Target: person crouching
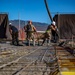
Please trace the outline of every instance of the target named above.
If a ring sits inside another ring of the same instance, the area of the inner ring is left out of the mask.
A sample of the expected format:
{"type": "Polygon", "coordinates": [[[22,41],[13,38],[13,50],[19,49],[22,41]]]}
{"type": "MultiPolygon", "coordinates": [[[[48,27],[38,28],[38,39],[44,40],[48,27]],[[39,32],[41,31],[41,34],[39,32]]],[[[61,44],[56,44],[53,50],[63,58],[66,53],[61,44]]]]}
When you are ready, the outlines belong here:
{"type": "Polygon", "coordinates": [[[17,45],[18,46],[19,45],[18,34],[18,30],[15,26],[11,25],[11,22],[9,25],[9,29],[10,33],[12,36],[12,45],[17,45]]]}

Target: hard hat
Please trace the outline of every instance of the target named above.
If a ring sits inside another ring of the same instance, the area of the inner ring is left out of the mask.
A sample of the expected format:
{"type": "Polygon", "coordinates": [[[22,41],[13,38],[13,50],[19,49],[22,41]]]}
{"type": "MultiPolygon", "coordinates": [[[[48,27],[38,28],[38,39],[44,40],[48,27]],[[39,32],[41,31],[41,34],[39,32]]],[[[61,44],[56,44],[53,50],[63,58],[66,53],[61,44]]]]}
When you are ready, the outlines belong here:
{"type": "Polygon", "coordinates": [[[10,26],[12,23],[9,23],[10,26]]]}
{"type": "Polygon", "coordinates": [[[51,23],[54,25],[56,25],[56,22],[54,21],[51,23]]]}

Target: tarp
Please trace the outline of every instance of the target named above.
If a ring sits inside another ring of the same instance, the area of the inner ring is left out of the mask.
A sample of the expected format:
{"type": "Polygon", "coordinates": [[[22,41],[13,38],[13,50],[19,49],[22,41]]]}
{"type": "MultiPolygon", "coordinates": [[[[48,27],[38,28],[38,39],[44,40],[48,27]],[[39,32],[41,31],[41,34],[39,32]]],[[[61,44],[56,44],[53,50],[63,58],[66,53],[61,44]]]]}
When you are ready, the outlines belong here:
{"type": "Polygon", "coordinates": [[[8,19],[8,15],[6,14],[0,14],[0,39],[5,39],[3,38],[10,39],[11,39],[11,36],[9,30],[8,19]]]}
{"type": "Polygon", "coordinates": [[[61,39],[69,39],[73,37],[74,35],[75,37],[75,14],[60,14],[58,15],[56,14],[53,19],[54,20],[55,20],[59,30],[59,34],[61,39]]]}

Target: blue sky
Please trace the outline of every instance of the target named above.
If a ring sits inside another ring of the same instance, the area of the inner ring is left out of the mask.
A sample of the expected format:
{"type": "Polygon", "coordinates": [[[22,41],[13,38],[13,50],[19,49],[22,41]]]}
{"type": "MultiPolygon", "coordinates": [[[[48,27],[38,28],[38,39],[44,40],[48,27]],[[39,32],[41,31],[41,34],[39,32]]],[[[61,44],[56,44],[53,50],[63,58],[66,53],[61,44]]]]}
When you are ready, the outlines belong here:
{"type": "MultiPolygon", "coordinates": [[[[22,20],[31,20],[37,22],[42,22],[49,23],[50,21],[45,7],[44,0],[0,0],[0,12],[7,12],[9,15],[9,20],[19,19],[18,18],[18,12],[20,16],[21,21],[22,20]]],[[[47,0],[49,7],[49,8],[52,13],[50,14],[55,15],[56,12],[59,12],[64,13],[62,12],[66,13],[64,12],[69,13],[74,13],[75,11],[75,0],[47,0]]]]}

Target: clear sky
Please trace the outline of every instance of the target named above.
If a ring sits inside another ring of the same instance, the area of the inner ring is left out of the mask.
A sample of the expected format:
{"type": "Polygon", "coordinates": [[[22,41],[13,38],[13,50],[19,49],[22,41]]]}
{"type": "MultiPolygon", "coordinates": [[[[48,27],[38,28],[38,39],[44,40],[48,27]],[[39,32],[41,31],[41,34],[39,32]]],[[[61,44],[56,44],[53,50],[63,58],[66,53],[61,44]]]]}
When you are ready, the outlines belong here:
{"type": "MultiPolygon", "coordinates": [[[[21,21],[22,20],[31,20],[36,22],[40,22],[44,23],[42,22],[49,23],[49,18],[45,7],[44,0],[0,0],[0,12],[7,12],[9,15],[9,20],[19,19],[18,18],[18,12],[20,16],[21,21]]],[[[49,7],[49,8],[52,13],[50,14],[54,15],[56,11],[57,12],[61,12],[64,13],[62,12],[71,13],[75,13],[75,0],[47,0],[49,7]]]]}

